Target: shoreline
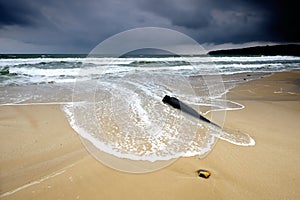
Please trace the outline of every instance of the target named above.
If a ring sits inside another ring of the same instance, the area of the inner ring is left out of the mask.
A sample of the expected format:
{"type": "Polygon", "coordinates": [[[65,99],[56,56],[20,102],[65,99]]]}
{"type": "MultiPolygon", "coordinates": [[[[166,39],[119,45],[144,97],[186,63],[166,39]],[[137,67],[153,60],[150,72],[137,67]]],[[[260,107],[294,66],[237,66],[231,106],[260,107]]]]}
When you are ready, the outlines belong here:
{"type": "Polygon", "coordinates": [[[300,71],[274,73],[270,76],[243,83],[230,90],[226,95],[227,99],[240,103],[246,107],[242,109],[227,112],[225,127],[248,133],[255,139],[256,145],[252,147],[245,147],[237,146],[221,140],[217,142],[211,152],[205,157],[201,159],[197,156],[179,159],[174,163],[158,171],[142,174],[130,174],[116,171],[101,164],[86,151],[79,137],[70,126],[59,105],[0,106],[1,153],[0,162],[1,169],[0,178],[0,199],[53,199],[57,198],[70,199],[135,199],[139,198],[148,199],[200,199],[295,199],[300,198],[300,193],[297,188],[300,184],[300,174],[298,169],[300,165],[299,153],[300,147],[300,135],[296,133],[300,128],[299,122],[300,116],[300,71]],[[212,173],[211,177],[207,180],[197,177],[196,173],[197,169],[209,169],[212,173]],[[282,93],[273,93],[278,91],[282,93]]]}

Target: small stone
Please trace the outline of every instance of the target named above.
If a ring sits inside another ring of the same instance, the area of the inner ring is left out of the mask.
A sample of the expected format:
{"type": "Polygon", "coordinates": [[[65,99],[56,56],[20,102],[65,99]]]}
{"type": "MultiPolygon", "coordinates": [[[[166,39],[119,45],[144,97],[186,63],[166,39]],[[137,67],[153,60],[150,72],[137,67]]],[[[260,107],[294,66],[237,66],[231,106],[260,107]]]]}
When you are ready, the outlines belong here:
{"type": "Polygon", "coordinates": [[[206,179],[210,177],[211,173],[211,172],[207,170],[200,169],[198,170],[197,171],[198,176],[206,179]]]}

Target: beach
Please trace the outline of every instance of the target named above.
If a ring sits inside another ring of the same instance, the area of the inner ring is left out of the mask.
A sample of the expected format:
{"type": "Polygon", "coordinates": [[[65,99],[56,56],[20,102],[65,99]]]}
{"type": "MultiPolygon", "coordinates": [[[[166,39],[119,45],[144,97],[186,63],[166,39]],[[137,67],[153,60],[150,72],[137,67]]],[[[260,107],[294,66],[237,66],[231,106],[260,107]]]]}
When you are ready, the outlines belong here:
{"type": "Polygon", "coordinates": [[[227,98],[245,106],[243,109],[227,111],[226,116],[225,127],[247,133],[256,141],[255,146],[243,147],[219,140],[210,153],[201,160],[198,156],[181,158],[171,165],[160,170],[149,173],[136,174],[120,172],[105,166],[89,154],[78,135],[70,126],[68,121],[61,109],[61,105],[8,105],[0,107],[0,153],[0,199],[7,199],[300,199],[299,187],[300,183],[300,133],[300,71],[278,72],[270,76],[243,83],[226,93],[227,98]],[[199,169],[205,169],[211,171],[211,176],[207,179],[199,178],[195,172],[199,169]]]}

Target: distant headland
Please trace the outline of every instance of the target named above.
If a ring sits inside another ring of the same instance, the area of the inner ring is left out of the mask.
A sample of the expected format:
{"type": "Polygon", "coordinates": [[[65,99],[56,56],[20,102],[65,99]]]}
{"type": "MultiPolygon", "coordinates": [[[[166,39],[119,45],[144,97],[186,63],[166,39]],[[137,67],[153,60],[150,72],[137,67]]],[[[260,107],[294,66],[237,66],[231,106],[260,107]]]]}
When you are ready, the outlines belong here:
{"type": "Polygon", "coordinates": [[[211,51],[207,54],[210,55],[257,55],[274,56],[279,55],[296,56],[300,56],[300,44],[284,44],[280,45],[273,45],[259,46],[236,49],[217,50],[211,51]]]}

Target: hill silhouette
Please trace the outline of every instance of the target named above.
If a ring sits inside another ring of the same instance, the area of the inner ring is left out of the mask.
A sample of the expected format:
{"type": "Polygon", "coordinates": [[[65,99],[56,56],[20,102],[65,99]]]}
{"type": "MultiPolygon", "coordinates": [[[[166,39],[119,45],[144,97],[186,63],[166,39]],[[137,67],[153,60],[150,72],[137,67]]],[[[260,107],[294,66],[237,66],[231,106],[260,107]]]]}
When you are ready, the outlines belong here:
{"type": "Polygon", "coordinates": [[[261,55],[270,56],[283,55],[296,56],[300,56],[300,44],[286,44],[284,45],[272,45],[250,47],[237,49],[234,49],[220,50],[211,51],[207,54],[212,55],[261,55]]]}

